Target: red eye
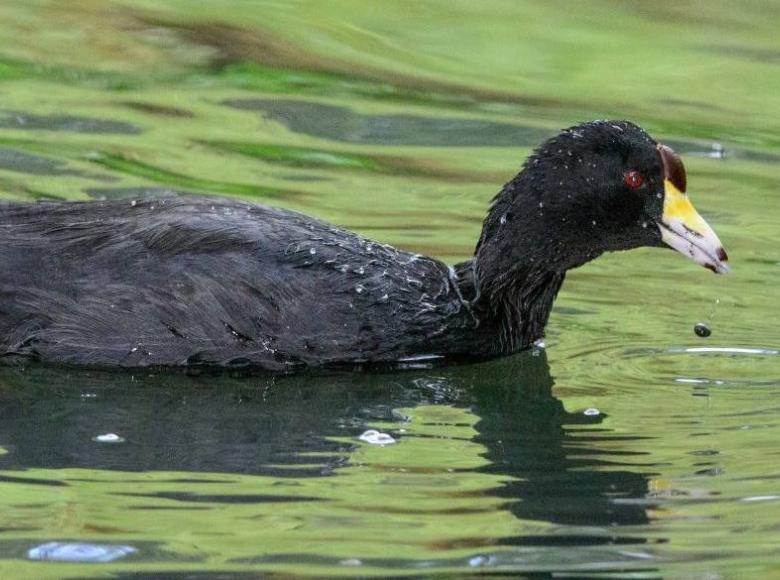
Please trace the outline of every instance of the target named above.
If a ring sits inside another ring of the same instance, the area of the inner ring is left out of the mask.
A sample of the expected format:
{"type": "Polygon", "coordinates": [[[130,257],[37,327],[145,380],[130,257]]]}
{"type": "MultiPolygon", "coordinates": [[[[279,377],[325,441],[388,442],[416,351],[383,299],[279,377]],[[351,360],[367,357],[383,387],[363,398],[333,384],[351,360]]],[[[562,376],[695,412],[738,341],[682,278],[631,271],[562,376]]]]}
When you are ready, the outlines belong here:
{"type": "Polygon", "coordinates": [[[626,185],[631,189],[638,189],[643,185],[644,179],[641,173],[635,170],[631,170],[624,174],[624,180],[626,185]]]}

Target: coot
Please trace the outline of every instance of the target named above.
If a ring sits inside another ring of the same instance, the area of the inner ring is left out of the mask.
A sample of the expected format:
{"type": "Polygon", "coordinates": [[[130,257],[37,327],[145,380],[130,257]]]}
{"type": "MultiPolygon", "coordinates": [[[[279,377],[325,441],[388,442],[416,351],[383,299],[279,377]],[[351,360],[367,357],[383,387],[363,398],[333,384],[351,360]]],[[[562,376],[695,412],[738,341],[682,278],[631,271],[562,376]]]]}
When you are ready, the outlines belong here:
{"type": "Polygon", "coordinates": [[[727,257],[716,235],[687,200],[685,170],[679,156],[627,121],[596,121],[570,127],[541,145],[492,201],[473,258],[453,266],[373,241],[296,212],[219,198],[181,197],[152,200],[0,205],[0,270],[0,352],[5,360],[34,359],[56,363],[110,367],[243,367],[283,371],[315,366],[392,364],[411,360],[481,358],[506,355],[528,347],[541,336],[566,272],[606,252],[646,246],[669,246],[716,272],[725,272],[727,257]]]}

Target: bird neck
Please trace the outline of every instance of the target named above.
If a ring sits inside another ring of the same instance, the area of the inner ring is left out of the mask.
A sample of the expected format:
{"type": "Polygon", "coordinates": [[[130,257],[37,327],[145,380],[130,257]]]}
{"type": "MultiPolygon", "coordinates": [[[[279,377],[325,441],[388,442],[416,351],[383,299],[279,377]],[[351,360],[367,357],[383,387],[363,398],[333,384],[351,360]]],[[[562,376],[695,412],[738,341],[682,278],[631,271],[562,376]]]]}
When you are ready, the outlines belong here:
{"type": "Polygon", "coordinates": [[[542,338],[556,296],[564,280],[565,273],[548,270],[542,267],[516,267],[497,275],[492,270],[482,271],[478,258],[457,264],[455,270],[461,295],[471,304],[471,311],[477,322],[477,328],[491,346],[492,354],[510,354],[529,347],[537,340],[542,338]]]}
{"type": "Polygon", "coordinates": [[[466,295],[471,287],[473,310],[478,318],[480,327],[489,328],[498,338],[496,347],[502,355],[531,346],[534,341],[542,337],[556,296],[563,282],[566,270],[580,265],[596,256],[589,253],[579,255],[573,251],[577,246],[569,241],[567,228],[550,220],[534,189],[532,181],[527,179],[524,171],[506,185],[496,197],[483,225],[482,233],[473,258],[456,267],[462,292],[466,295]]]}

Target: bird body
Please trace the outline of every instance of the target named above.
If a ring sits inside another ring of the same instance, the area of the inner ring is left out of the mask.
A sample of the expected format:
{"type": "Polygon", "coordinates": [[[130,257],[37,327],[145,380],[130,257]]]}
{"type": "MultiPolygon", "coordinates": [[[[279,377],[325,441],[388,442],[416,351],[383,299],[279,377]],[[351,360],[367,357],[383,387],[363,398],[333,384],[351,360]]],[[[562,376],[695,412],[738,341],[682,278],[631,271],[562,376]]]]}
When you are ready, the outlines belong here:
{"type": "Polygon", "coordinates": [[[0,271],[7,273],[0,289],[0,352],[62,362],[102,366],[254,366],[284,369],[313,364],[396,361],[405,357],[437,354],[437,336],[475,327],[451,269],[437,260],[404,252],[292,211],[254,205],[227,199],[187,197],[139,201],[57,204],[5,204],[0,207],[0,229],[4,243],[0,255],[0,271]]]}
{"type": "MultiPolygon", "coordinates": [[[[201,197],[173,197],[154,200],[0,205],[0,355],[6,359],[36,359],[57,363],[106,367],[244,367],[281,371],[317,366],[400,363],[423,359],[484,358],[519,351],[540,338],[566,271],[608,251],[666,242],[664,228],[646,228],[648,220],[663,222],[665,182],[669,195],[670,179],[685,188],[653,141],[635,125],[599,122],[575,127],[544,144],[496,197],[486,219],[474,257],[454,267],[368,239],[296,212],[225,199],[201,197]],[[646,183],[624,182],[624,168],[639,166],[646,183]]],[[[692,238],[704,260],[720,252],[692,238]]],[[[683,230],[670,221],[669,231],[683,230]]]]}

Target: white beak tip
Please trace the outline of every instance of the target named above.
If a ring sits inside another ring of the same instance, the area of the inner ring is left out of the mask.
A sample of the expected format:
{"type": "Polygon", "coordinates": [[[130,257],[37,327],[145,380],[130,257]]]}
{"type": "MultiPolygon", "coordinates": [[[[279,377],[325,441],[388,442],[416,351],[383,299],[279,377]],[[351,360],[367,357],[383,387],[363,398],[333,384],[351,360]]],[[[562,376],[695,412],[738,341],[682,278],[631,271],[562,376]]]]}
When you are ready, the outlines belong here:
{"type": "Polygon", "coordinates": [[[719,261],[715,263],[708,263],[702,264],[707,268],[717,274],[726,274],[730,272],[731,268],[726,262],[719,261]]]}
{"type": "Polygon", "coordinates": [[[716,235],[707,224],[702,221],[697,232],[678,220],[674,219],[667,223],[662,221],[659,225],[664,243],[699,264],[717,274],[725,274],[729,272],[728,257],[724,249],[716,235]]]}

